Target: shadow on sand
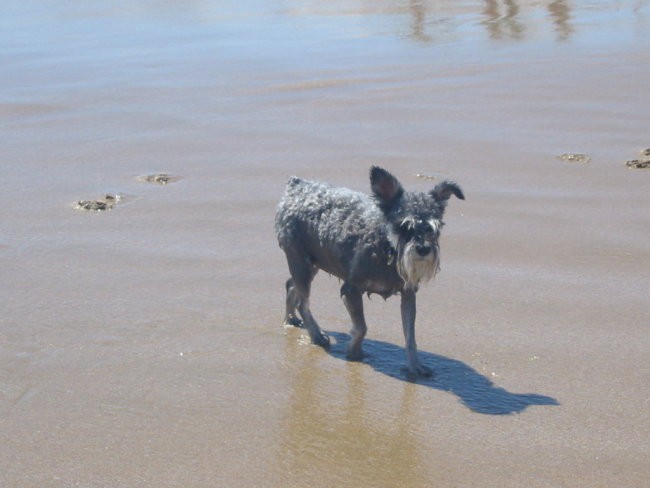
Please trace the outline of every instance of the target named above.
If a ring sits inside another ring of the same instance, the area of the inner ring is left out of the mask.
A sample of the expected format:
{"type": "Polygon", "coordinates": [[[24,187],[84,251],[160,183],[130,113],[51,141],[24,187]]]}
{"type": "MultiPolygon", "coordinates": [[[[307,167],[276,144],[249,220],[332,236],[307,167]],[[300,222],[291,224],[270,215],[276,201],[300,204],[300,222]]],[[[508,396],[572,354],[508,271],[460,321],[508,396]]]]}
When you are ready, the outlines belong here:
{"type": "MultiPolygon", "coordinates": [[[[554,398],[537,394],[515,394],[496,386],[487,378],[461,361],[419,350],[419,355],[423,364],[433,369],[433,377],[410,379],[404,366],[406,356],[404,348],[388,343],[369,339],[365,339],[363,344],[364,352],[363,362],[379,372],[398,380],[414,382],[420,385],[452,393],[457,396],[462,403],[472,411],[483,414],[502,415],[522,412],[530,405],[560,405],[554,398]]],[[[330,355],[338,359],[346,360],[345,347],[350,338],[349,334],[327,331],[326,333],[334,340],[328,351],[330,355]]]]}

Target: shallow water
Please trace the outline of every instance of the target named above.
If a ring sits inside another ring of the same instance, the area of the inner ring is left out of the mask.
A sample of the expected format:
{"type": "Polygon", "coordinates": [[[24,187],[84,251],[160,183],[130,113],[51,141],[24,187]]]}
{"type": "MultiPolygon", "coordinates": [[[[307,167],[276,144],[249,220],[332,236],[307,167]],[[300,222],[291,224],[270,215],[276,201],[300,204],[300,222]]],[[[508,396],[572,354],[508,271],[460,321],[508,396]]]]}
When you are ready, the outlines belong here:
{"type": "Polygon", "coordinates": [[[646,2],[266,2],[151,2],[13,2],[0,12],[0,131],[3,183],[0,198],[0,485],[13,486],[523,486],[642,486],[649,476],[648,381],[649,170],[628,170],[623,163],[649,146],[650,3],[646,2]],[[313,312],[335,342],[329,353],[307,344],[300,330],[281,328],[286,263],[272,233],[273,212],[288,175],[296,174],[366,191],[370,163],[393,170],[407,189],[425,190],[434,183],[415,175],[454,178],[462,187],[468,200],[450,202],[442,244],[442,274],[419,294],[417,335],[423,361],[435,370],[434,378],[411,383],[405,376],[398,298],[365,301],[369,329],[364,363],[349,363],[342,357],[349,324],[336,280],[319,274],[313,290],[313,312]],[[120,194],[121,202],[108,212],[82,212],[76,202],[120,194]],[[161,172],[176,178],[165,186],[147,183],[142,177],[161,172]],[[591,161],[582,165],[557,158],[563,153],[587,153],[591,161]]]}

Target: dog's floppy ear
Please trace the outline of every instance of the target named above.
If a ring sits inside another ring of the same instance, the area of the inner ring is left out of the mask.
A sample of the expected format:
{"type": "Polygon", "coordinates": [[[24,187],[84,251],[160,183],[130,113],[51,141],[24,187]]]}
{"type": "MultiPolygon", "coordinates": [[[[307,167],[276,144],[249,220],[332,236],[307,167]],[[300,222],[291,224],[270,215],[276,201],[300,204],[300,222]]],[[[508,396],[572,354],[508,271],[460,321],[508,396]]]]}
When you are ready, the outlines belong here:
{"type": "Polygon", "coordinates": [[[430,193],[435,200],[439,202],[445,202],[449,199],[452,194],[461,200],[465,199],[464,195],[460,187],[453,181],[445,180],[438,184],[430,193]]]}
{"type": "Polygon", "coordinates": [[[370,179],[372,192],[381,208],[385,210],[389,208],[400,199],[404,192],[403,188],[397,179],[389,172],[377,166],[372,166],[370,170],[370,179]]]}

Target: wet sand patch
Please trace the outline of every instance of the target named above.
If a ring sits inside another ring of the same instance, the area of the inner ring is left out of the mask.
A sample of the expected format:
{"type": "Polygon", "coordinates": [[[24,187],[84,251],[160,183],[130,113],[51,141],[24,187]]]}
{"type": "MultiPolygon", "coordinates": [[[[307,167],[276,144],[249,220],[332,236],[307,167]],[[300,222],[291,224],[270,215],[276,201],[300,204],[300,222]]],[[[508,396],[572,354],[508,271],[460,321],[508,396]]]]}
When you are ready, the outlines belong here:
{"type": "Polygon", "coordinates": [[[75,209],[85,211],[100,212],[107,211],[113,209],[117,204],[123,200],[123,196],[119,194],[106,194],[104,197],[96,200],[79,200],[75,205],[75,209]]]}
{"type": "Polygon", "coordinates": [[[650,169],[650,148],[640,150],[639,152],[642,158],[638,159],[633,159],[625,161],[625,166],[629,169],[650,169]]]}
{"type": "Polygon", "coordinates": [[[180,177],[166,173],[156,173],[154,174],[144,175],[137,178],[138,181],[144,183],[155,184],[163,186],[180,180],[180,177]]]}
{"type": "Polygon", "coordinates": [[[644,159],[646,160],[638,159],[632,159],[634,160],[629,160],[625,162],[626,167],[630,169],[649,169],[650,167],[650,159],[644,159]]]}

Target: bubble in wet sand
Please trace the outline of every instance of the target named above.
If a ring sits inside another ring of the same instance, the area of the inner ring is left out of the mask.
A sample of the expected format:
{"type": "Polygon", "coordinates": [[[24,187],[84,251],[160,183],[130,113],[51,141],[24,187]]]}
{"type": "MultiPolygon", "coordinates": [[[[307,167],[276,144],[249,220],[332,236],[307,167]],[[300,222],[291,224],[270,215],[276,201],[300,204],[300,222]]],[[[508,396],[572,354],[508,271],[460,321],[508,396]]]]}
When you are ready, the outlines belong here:
{"type": "Polygon", "coordinates": [[[162,185],[166,185],[173,182],[177,181],[179,178],[175,176],[171,175],[167,173],[157,173],[155,174],[145,175],[138,178],[139,181],[147,183],[162,185]]]}
{"type": "Polygon", "coordinates": [[[568,162],[579,163],[588,163],[591,159],[589,155],[580,153],[565,153],[557,156],[560,160],[568,162]]]}

